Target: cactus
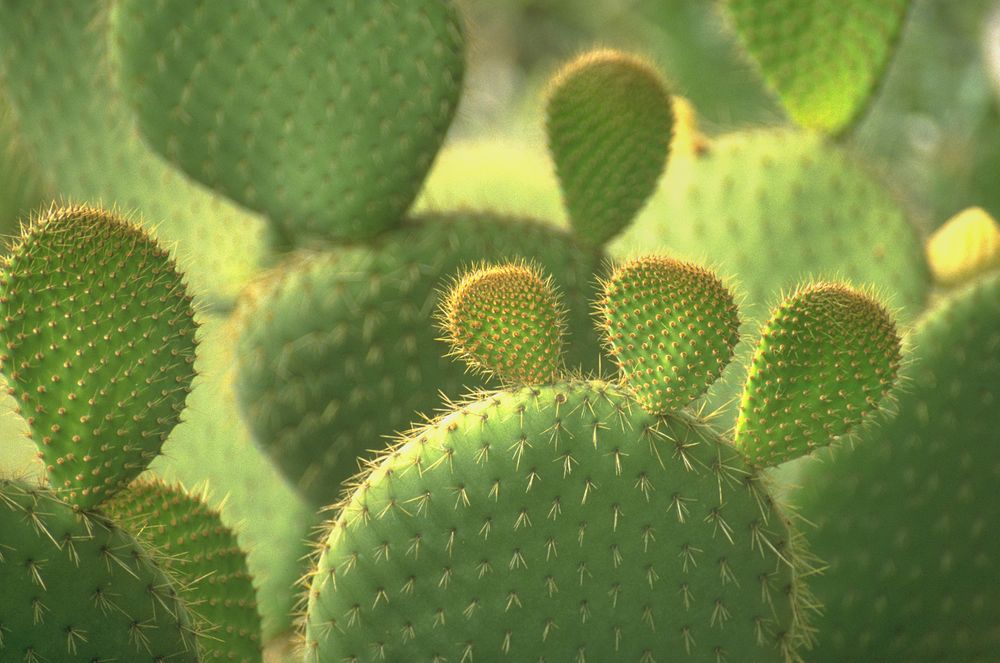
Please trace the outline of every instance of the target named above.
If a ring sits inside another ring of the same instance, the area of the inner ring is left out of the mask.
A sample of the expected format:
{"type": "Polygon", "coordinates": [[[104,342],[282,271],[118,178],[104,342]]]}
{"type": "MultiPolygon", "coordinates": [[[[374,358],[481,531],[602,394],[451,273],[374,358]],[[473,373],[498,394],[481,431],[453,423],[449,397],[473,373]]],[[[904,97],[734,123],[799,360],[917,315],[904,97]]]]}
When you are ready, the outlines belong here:
{"type": "Polygon", "coordinates": [[[248,663],[261,662],[260,619],[256,607],[255,593],[247,567],[245,555],[239,547],[233,532],[221,522],[219,513],[208,507],[201,497],[156,479],[137,481],[105,503],[103,512],[132,532],[143,544],[165,556],[162,565],[181,585],[180,596],[189,605],[196,606],[198,618],[202,623],[199,655],[205,660],[218,659],[248,663]]]}
{"type": "Polygon", "coordinates": [[[76,511],[47,489],[22,481],[0,478],[0,584],[4,589],[4,599],[0,603],[0,659],[37,663],[74,660],[85,661],[123,660],[153,663],[166,660],[197,663],[193,622],[186,608],[178,598],[172,581],[131,535],[102,516],[76,511]]]}
{"type": "Polygon", "coordinates": [[[1000,462],[997,446],[1000,351],[1000,273],[995,272],[956,291],[928,313],[910,335],[915,358],[906,369],[908,388],[900,390],[897,417],[862,434],[851,453],[826,454],[805,463],[791,497],[805,518],[816,525],[806,533],[817,555],[826,560],[829,568],[811,584],[826,608],[817,623],[823,638],[810,659],[818,662],[854,660],[958,661],[983,662],[994,660],[1000,647],[1000,612],[995,599],[1000,587],[992,570],[998,538],[993,524],[1000,520],[1000,503],[996,498],[996,475],[1000,462]]]}
{"type": "Polygon", "coordinates": [[[195,322],[191,299],[167,252],[134,223],[104,211],[83,207],[54,208],[33,221],[0,265],[0,338],[5,350],[0,355],[0,369],[9,377],[8,392],[16,396],[37,444],[53,487],[61,498],[87,509],[122,488],[151,462],[178,420],[193,376],[195,322]]]}
{"type": "Polygon", "coordinates": [[[846,2],[819,1],[802,3],[791,0],[725,0],[726,13],[734,30],[748,53],[759,66],[764,77],[777,94],[792,119],[802,126],[835,133],[845,130],[865,106],[889,59],[911,0],[850,0],[846,2]]]}
{"type": "Polygon", "coordinates": [[[929,238],[926,246],[927,260],[936,283],[945,287],[959,285],[1000,267],[1000,225],[983,208],[973,207],[964,210],[952,217],[929,238]]]}
{"type": "MultiPolygon", "coordinates": [[[[732,298],[712,272],[653,256],[621,264],[606,281],[598,311],[610,348],[627,347],[631,363],[618,351],[624,380],[608,381],[549,374],[551,364],[544,352],[534,371],[503,372],[506,360],[489,364],[509,382],[505,388],[479,394],[407,434],[355,479],[323,537],[308,589],[306,660],[319,662],[414,656],[431,660],[458,660],[470,657],[567,660],[795,660],[812,635],[807,618],[813,606],[803,581],[808,558],[799,548],[795,526],[769,493],[761,468],[809,451],[804,443],[758,465],[684,406],[706,389],[735,344],[737,325],[732,298]],[[678,362],[680,390],[655,389],[634,378],[635,366],[671,366],[661,355],[667,343],[625,343],[623,331],[634,326],[655,338],[672,339],[684,328],[690,330],[691,355],[708,359],[710,370],[678,362]]],[[[532,311],[531,336],[556,338],[561,307],[549,294],[538,295],[538,274],[515,264],[480,268],[459,279],[443,302],[444,337],[457,340],[456,355],[485,360],[470,348],[466,329],[479,327],[479,314],[501,295],[525,297],[504,309],[532,311]]],[[[880,304],[843,288],[852,315],[831,322],[834,333],[850,334],[841,327],[861,326],[890,374],[899,361],[899,341],[880,304]]],[[[798,292],[780,310],[803,310],[800,333],[788,337],[788,345],[805,352],[815,345],[814,303],[798,292]]],[[[848,403],[865,396],[866,376],[848,377],[834,390],[802,394],[802,403],[848,403]]],[[[516,325],[489,325],[494,345],[515,344],[526,335],[516,325]]],[[[815,367],[833,370],[840,358],[819,353],[815,367]]]]}

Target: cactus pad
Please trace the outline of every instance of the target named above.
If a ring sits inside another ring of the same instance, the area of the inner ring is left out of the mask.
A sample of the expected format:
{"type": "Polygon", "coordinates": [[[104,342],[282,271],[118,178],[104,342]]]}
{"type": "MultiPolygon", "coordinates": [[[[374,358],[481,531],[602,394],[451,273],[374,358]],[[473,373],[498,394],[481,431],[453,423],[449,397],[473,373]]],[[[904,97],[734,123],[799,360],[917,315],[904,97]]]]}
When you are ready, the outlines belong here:
{"type": "Polygon", "coordinates": [[[310,583],[306,637],[307,661],[440,660],[654,661],[789,660],[802,634],[803,604],[792,528],[764,491],[761,478],[734,449],[695,418],[681,412],[657,419],[611,383],[575,381],[489,393],[404,436],[358,484],[332,523],[310,583]]]}
{"type": "Polygon", "coordinates": [[[551,279],[545,277],[537,267],[523,262],[516,262],[473,269],[457,279],[441,303],[440,323],[454,354],[460,357],[472,368],[515,383],[540,384],[553,381],[561,368],[561,355],[565,313],[551,279]]]}
{"type": "Polygon", "coordinates": [[[958,285],[979,275],[1000,267],[1000,224],[981,208],[974,207],[966,209],[952,217],[931,236],[927,243],[927,259],[936,281],[943,285],[958,285]]]}
{"type": "Polygon", "coordinates": [[[194,375],[195,331],[192,303],[170,257],[142,228],[113,214],[84,207],[54,208],[27,227],[0,267],[0,366],[39,447],[52,487],[63,498],[87,509],[126,485],[150,463],[177,422],[194,375]]]}
{"type": "Polygon", "coordinates": [[[200,655],[206,662],[217,659],[242,663],[261,662],[260,618],[257,613],[255,596],[244,553],[240,550],[233,532],[222,524],[219,514],[198,497],[158,480],[138,480],[106,502],[101,509],[118,523],[133,532],[139,541],[164,555],[163,567],[182,583],[181,598],[189,605],[196,606],[199,631],[205,635],[199,642],[200,655]]]}
{"type": "Polygon", "coordinates": [[[888,62],[911,0],[814,0],[803,2],[796,0],[724,0],[733,28],[794,121],[805,127],[836,133],[844,130],[864,107],[888,62]]]}
{"type": "Polygon", "coordinates": [[[811,583],[825,608],[819,625],[821,636],[809,659],[818,663],[853,661],[963,662],[986,663],[995,660],[1000,647],[1000,577],[995,573],[1000,542],[1000,500],[998,496],[1000,399],[1000,274],[994,274],[953,294],[921,321],[910,340],[915,357],[904,369],[909,385],[899,393],[898,413],[891,421],[867,431],[849,453],[824,454],[806,462],[792,498],[814,527],[807,532],[814,551],[828,563],[828,568],[811,583]]]}
{"type": "Polygon", "coordinates": [[[565,205],[577,235],[590,246],[601,246],[628,225],[654,191],[667,159],[673,124],[672,104],[664,83],[653,67],[634,57],[610,49],[585,54],[564,67],[552,80],[547,107],[547,123],[549,146],[563,191],[565,205]]]}
{"type": "Polygon", "coordinates": [[[731,293],[713,273],[698,266],[661,256],[650,256],[626,261],[617,267],[604,285],[604,292],[598,308],[611,354],[622,372],[625,384],[648,412],[661,414],[683,407],[706,390],[730,361],[739,338],[739,322],[737,308],[731,293]]]}
{"type": "Polygon", "coordinates": [[[752,461],[763,466],[774,465],[810,452],[848,433],[874,411],[894,386],[900,362],[900,341],[893,320],[885,309],[869,296],[839,284],[817,283],[799,289],[782,302],[762,331],[761,338],[752,359],[735,432],[735,442],[752,461]]]}
{"type": "Polygon", "coordinates": [[[138,663],[198,663],[192,623],[170,580],[131,536],[103,518],[77,512],[46,490],[17,481],[0,479],[0,585],[4,589],[0,606],[0,660],[22,663],[46,663],[60,661],[128,661],[138,663]]]}
{"type": "Polygon", "coordinates": [[[591,276],[601,257],[582,250],[564,233],[533,223],[484,215],[437,215],[409,222],[397,232],[385,233],[373,244],[298,255],[248,290],[239,310],[243,326],[238,351],[237,393],[254,437],[294,485],[316,505],[327,505],[340,494],[340,482],[356,472],[356,457],[366,455],[383,437],[409,428],[416,418],[438,406],[437,392],[461,393],[464,386],[482,382],[466,374],[462,365],[442,356],[446,347],[438,341],[432,323],[441,281],[476,260],[535,259],[548,270],[572,307],[567,323],[569,339],[566,358],[570,366],[594,369],[596,336],[587,312],[591,276]]]}
{"type": "Polygon", "coordinates": [[[415,197],[448,128],[459,97],[464,65],[460,19],[453,3],[440,0],[343,0],[333,1],[299,0],[258,7],[176,1],[128,0],[117,4],[116,23],[125,93],[135,107],[144,136],[161,153],[196,180],[265,215],[286,234],[302,240],[366,237],[397,223],[415,197]]]}

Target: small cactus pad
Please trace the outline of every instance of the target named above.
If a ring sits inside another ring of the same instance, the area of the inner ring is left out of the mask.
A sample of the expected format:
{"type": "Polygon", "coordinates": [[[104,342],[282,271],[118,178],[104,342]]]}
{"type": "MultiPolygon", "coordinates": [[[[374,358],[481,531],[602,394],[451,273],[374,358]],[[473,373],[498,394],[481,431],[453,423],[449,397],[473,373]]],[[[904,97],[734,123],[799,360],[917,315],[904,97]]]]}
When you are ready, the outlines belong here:
{"type": "Polygon", "coordinates": [[[735,442],[754,463],[765,466],[775,465],[808,453],[845,435],[875,410],[894,386],[901,358],[900,340],[891,316],[880,304],[867,295],[840,284],[818,283],[798,289],[780,304],[762,331],[761,338],[752,359],[735,430],[735,442]]]}
{"type": "Polygon", "coordinates": [[[367,457],[383,438],[406,429],[439,406],[438,392],[457,394],[483,382],[446,354],[432,319],[444,280],[478,260],[506,261],[521,257],[535,261],[551,275],[568,304],[566,362],[571,369],[593,370],[597,364],[597,338],[587,307],[592,296],[591,277],[603,258],[579,248],[566,233],[531,222],[488,215],[452,214],[408,220],[400,230],[384,233],[372,243],[315,252],[299,251],[246,291],[237,315],[242,326],[236,354],[236,391],[252,435],[292,484],[317,507],[335,501],[341,492],[340,482],[356,472],[358,457],[367,457]]]}
{"type": "Polygon", "coordinates": [[[38,446],[52,486],[61,497],[84,508],[92,507],[136,477],[153,459],[178,420],[194,375],[195,331],[192,302],[169,254],[138,226],[106,211],[82,207],[54,208],[28,225],[0,267],[0,367],[38,446]]]}
{"type": "Polygon", "coordinates": [[[364,475],[331,522],[309,584],[305,661],[324,663],[371,660],[465,661],[786,661],[794,657],[807,613],[795,531],[767,494],[761,478],[739,453],[698,419],[683,411],[659,418],[646,412],[620,388],[603,381],[575,381],[487,393],[409,434],[364,475]]]}
{"type": "Polygon", "coordinates": [[[570,220],[581,241],[593,246],[601,246],[628,225],[654,191],[667,159],[673,124],[673,115],[670,97],[660,76],[651,66],[635,57],[611,50],[601,50],[585,54],[565,66],[553,79],[547,105],[547,126],[550,151],[556,166],[570,220]]]}
{"type": "Polygon", "coordinates": [[[982,208],[973,207],[964,210],[951,218],[930,237],[927,243],[927,259],[936,282],[943,285],[957,285],[1000,266],[1000,224],[982,208]]]}
{"type": "Polygon", "coordinates": [[[21,663],[116,661],[140,663],[198,663],[192,620],[167,576],[130,535],[102,517],[79,513],[46,490],[17,481],[0,479],[0,660],[21,663]]]}
{"type": "Polygon", "coordinates": [[[607,344],[622,373],[625,385],[648,412],[661,414],[683,407],[706,390],[730,361],[739,338],[739,321],[737,307],[730,292],[715,274],[701,267],[662,256],[655,255],[630,260],[618,265],[605,283],[598,309],[607,344]]]}
{"type": "Polygon", "coordinates": [[[137,111],[140,128],[151,145],[196,180],[265,215],[285,233],[300,241],[368,237],[398,222],[415,197],[450,124],[459,97],[464,66],[460,18],[453,2],[438,0],[293,0],[257,6],[210,2],[126,0],[117,4],[116,26],[122,65],[122,87],[137,111]]]}
{"type": "Polygon", "coordinates": [[[864,107],[888,62],[911,0],[725,0],[725,6],[733,28],[794,121],[805,127],[836,133],[844,130],[864,107]]]}
{"type": "Polygon", "coordinates": [[[828,565],[811,583],[825,608],[818,624],[821,635],[810,662],[879,661],[992,663],[1000,649],[1000,575],[996,572],[1000,554],[1000,494],[997,490],[1000,462],[1000,273],[995,273],[955,292],[922,319],[912,334],[913,357],[903,368],[907,386],[899,390],[897,415],[888,422],[866,430],[850,452],[823,454],[804,463],[792,498],[806,520],[816,525],[807,532],[814,550],[828,565]]]}
{"type": "Polygon", "coordinates": [[[133,533],[140,542],[164,555],[163,567],[180,581],[182,588],[180,596],[189,605],[196,606],[198,629],[205,636],[199,639],[200,655],[204,661],[222,660],[237,663],[257,663],[261,662],[260,619],[256,609],[255,593],[247,567],[245,555],[239,548],[234,533],[222,524],[219,514],[194,495],[158,480],[138,480],[103,504],[102,511],[133,533]]]}
{"type": "Polygon", "coordinates": [[[524,262],[514,262],[471,269],[455,281],[442,301],[439,314],[441,327],[454,354],[460,357],[472,368],[514,383],[537,384],[552,382],[561,369],[562,336],[564,331],[564,312],[551,278],[546,278],[538,267],[524,262]]]}

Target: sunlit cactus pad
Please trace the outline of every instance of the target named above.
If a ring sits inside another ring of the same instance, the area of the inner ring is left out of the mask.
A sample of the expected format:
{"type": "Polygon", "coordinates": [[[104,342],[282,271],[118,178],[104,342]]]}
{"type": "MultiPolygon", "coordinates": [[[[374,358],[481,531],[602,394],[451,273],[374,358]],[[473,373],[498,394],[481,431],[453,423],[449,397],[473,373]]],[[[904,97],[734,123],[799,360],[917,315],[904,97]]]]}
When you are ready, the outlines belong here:
{"type": "Polygon", "coordinates": [[[131,661],[137,663],[198,663],[193,623],[170,580],[132,536],[102,517],[81,514],[45,489],[15,480],[0,479],[0,585],[3,589],[0,604],[0,660],[21,663],[47,663],[59,661],[131,661]]]}
{"type": "Polygon", "coordinates": [[[125,93],[136,109],[144,136],[154,147],[193,178],[249,208],[261,212],[297,240],[367,237],[398,221],[412,201],[442,141],[458,101],[464,66],[460,19],[453,3],[439,0],[346,0],[330,1],[299,0],[254,6],[209,2],[127,0],[117,4],[115,17],[125,93]]]}
{"type": "Polygon", "coordinates": [[[362,480],[331,525],[309,592],[307,661],[457,660],[634,661],[783,661],[795,650],[800,609],[792,529],[764,490],[761,477],[735,450],[696,418],[681,412],[660,418],[649,414],[619,388],[601,381],[575,381],[489,393],[410,433],[362,480]]]}
{"type": "Polygon", "coordinates": [[[30,427],[54,490],[63,498],[83,507],[92,507],[136,477],[156,455],[179,418],[194,374],[195,332],[192,301],[169,254],[137,224],[106,211],[83,207],[54,208],[31,222],[0,265],[0,367],[30,427]]]}
{"type": "Polygon", "coordinates": [[[164,568],[183,584],[180,593],[185,602],[196,607],[196,620],[203,635],[199,643],[200,654],[205,661],[222,660],[243,663],[261,662],[260,617],[257,612],[254,588],[247,567],[245,554],[239,549],[234,532],[223,525],[217,512],[206,505],[200,497],[155,479],[140,479],[102,505],[102,510],[134,534],[139,541],[162,554],[164,568]]]}
{"type": "Polygon", "coordinates": [[[899,32],[911,0],[726,0],[724,5],[737,35],[760,68],[765,79],[772,86],[791,117],[802,126],[836,133],[846,128],[865,106],[893,51],[899,32]]]}
{"type": "Polygon", "coordinates": [[[625,382],[648,411],[662,413],[683,407],[706,390],[730,361],[739,338],[739,318],[733,295],[715,274],[699,266],[662,256],[648,256],[627,261],[617,267],[605,283],[598,310],[611,355],[619,366],[625,382]]]}
{"type": "Polygon", "coordinates": [[[551,81],[547,107],[547,128],[550,152],[555,163],[569,217],[579,237],[590,245],[599,246],[624,229],[652,193],[666,163],[673,125],[672,108],[666,86],[655,68],[634,56],[611,50],[597,50],[585,54],[565,66],[551,81]]]}
{"type": "Polygon", "coordinates": [[[768,465],[795,457],[839,438],[875,412],[894,386],[901,359],[900,348],[901,342],[889,312],[871,297],[840,284],[816,283],[797,289],[779,305],[762,331],[758,347],[752,358],[735,431],[735,441],[757,464],[768,465]]]}

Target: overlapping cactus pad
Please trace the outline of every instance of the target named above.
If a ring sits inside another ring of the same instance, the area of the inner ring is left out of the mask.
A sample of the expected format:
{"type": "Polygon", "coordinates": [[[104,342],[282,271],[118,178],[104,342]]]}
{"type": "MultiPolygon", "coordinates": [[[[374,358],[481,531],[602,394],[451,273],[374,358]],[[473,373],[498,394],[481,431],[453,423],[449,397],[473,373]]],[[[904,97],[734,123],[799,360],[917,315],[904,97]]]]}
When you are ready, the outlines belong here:
{"type": "MultiPolygon", "coordinates": [[[[407,434],[357,477],[330,524],[309,583],[306,641],[307,660],[320,662],[409,657],[425,659],[554,660],[796,660],[813,635],[807,618],[814,607],[804,580],[810,567],[795,525],[770,494],[760,464],[683,405],[709,385],[729,358],[738,326],[732,295],[710,271],[654,255],[615,268],[600,303],[613,350],[623,344],[616,320],[634,319],[655,336],[689,331],[691,361],[708,360],[709,370],[678,362],[683,395],[675,399],[634,366],[672,367],[662,342],[630,342],[619,382],[561,376],[523,387],[524,366],[493,362],[490,367],[512,386],[477,395],[407,434]]],[[[444,324],[448,326],[456,299],[464,310],[490,310],[499,295],[494,287],[470,287],[502,276],[508,311],[558,310],[558,305],[538,296],[539,274],[516,264],[478,267],[456,281],[445,299],[444,324]]],[[[829,321],[802,316],[803,333],[785,341],[790,351],[812,352],[829,321]]],[[[845,319],[865,336],[879,306],[864,294],[840,286],[869,308],[845,319]]],[[[515,344],[524,334],[522,326],[486,324],[493,344],[515,344]]],[[[827,412],[822,394],[803,398],[804,416],[827,412]]],[[[811,445],[803,443],[762,461],[771,464],[809,452],[811,445]]],[[[817,371],[839,368],[841,356],[815,352],[817,371]]],[[[899,338],[882,329],[870,339],[878,352],[899,338]]],[[[475,363],[483,358],[464,349],[465,337],[450,333],[459,355],[475,363]]],[[[864,386],[843,384],[843,391],[865,399],[864,386]]],[[[550,369],[547,355],[534,360],[541,377],[550,369]]],[[[777,367],[763,367],[764,378],[784,379],[777,367]]]]}

